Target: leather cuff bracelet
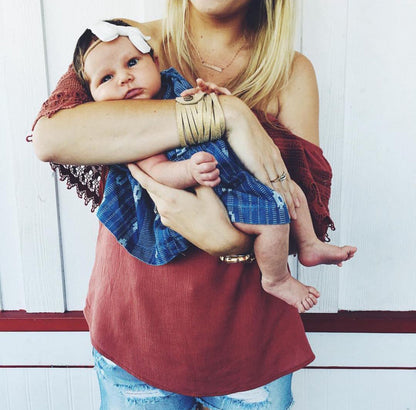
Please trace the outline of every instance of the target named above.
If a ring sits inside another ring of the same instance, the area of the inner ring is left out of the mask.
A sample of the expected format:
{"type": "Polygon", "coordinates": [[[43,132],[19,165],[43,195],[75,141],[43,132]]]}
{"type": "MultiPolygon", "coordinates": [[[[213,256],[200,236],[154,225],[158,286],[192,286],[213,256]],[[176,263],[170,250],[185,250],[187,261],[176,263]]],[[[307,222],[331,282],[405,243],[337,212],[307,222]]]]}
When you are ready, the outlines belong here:
{"type": "Polygon", "coordinates": [[[225,120],[222,108],[219,101],[218,96],[214,93],[208,94],[200,92],[194,95],[190,95],[176,98],[176,114],[179,139],[182,147],[213,141],[222,137],[225,132],[225,120]]]}

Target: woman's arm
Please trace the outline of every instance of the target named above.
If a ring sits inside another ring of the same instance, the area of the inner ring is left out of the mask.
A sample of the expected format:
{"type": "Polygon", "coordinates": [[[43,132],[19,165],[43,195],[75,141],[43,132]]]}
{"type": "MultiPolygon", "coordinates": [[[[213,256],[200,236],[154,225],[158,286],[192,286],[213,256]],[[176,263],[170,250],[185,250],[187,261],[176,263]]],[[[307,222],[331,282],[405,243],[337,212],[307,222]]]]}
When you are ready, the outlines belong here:
{"type": "Polygon", "coordinates": [[[124,163],[147,157],[175,147],[179,145],[179,140],[177,134],[174,101],[164,100],[130,101],[111,101],[86,103],[70,109],[61,110],[50,118],[42,117],[37,123],[34,129],[33,140],[36,154],[41,160],[65,164],[105,164],[124,163]]]}

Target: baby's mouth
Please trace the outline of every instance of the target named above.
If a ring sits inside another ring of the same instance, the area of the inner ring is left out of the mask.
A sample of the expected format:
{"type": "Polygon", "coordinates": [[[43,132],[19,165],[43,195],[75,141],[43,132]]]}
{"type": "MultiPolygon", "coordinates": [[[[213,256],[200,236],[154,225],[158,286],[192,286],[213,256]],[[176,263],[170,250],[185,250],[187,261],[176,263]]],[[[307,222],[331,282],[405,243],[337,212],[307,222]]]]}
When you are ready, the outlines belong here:
{"type": "Polygon", "coordinates": [[[125,94],[124,99],[132,99],[142,94],[143,90],[142,88],[138,88],[130,90],[125,94]]]}

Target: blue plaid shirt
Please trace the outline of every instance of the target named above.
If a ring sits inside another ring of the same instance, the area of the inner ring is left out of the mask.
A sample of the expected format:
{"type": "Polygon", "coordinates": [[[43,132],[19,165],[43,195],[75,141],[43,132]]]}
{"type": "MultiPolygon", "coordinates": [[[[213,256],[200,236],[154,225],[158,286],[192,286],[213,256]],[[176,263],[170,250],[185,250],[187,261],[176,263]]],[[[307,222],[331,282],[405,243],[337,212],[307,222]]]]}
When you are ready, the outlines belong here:
{"type": "MultiPolygon", "coordinates": [[[[112,165],[108,174],[104,192],[104,198],[97,214],[99,219],[125,249],[134,256],[146,263],[152,265],[164,265],[186,250],[192,244],[176,232],[162,224],[153,202],[147,193],[131,175],[126,166],[122,165],[112,165]]],[[[261,183],[245,169],[225,140],[219,140],[190,147],[175,149],[165,153],[170,161],[178,161],[189,159],[195,152],[204,151],[211,153],[217,160],[220,173],[221,181],[214,189],[226,208],[231,221],[252,224],[286,224],[290,222],[288,211],[283,199],[279,194],[261,183]]],[[[179,96],[181,92],[192,87],[175,69],[171,68],[161,73],[162,81],[162,86],[165,90],[163,99],[171,99],[179,96]]]]}

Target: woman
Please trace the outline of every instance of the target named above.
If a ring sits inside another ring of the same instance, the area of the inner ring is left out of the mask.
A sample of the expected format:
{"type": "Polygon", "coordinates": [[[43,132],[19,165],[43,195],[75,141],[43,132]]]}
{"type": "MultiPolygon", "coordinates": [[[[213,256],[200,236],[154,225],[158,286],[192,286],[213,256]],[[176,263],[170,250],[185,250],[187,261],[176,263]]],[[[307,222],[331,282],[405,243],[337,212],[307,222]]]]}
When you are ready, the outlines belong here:
{"type": "MultiPolygon", "coordinates": [[[[198,247],[166,266],[154,267],[143,264],[123,250],[108,231],[100,225],[95,262],[84,312],[89,325],[102,397],[102,408],[191,409],[199,402],[210,408],[260,408],[287,409],[292,401],[290,387],[291,373],[311,362],[314,357],[307,342],[301,321],[295,309],[260,290],[260,273],[256,264],[227,264],[219,262],[215,255],[246,253],[250,248],[251,240],[232,227],[223,208],[210,188],[198,187],[195,194],[166,187],[155,182],[137,168],[131,167],[133,174],[152,196],[165,224],[178,231],[198,247]]],[[[292,5],[290,0],[234,1],[173,0],[168,3],[167,20],[135,25],[152,38],[151,42],[163,69],[174,65],[192,84],[197,76],[229,88],[244,101],[232,96],[219,96],[224,112],[229,143],[248,169],[258,178],[283,194],[292,216],[296,217],[289,178],[281,183],[276,177],[287,171],[279,151],[250,109],[255,108],[262,118],[277,118],[279,123],[304,139],[305,146],[319,156],[318,141],[318,97],[313,67],[305,57],[292,51],[292,5]],[[162,37],[162,23],[166,31],[162,37]]],[[[34,131],[35,150],[40,159],[63,164],[106,164],[131,162],[179,146],[174,101],[120,101],[78,104],[87,100],[70,69],[42,110],[34,131]]],[[[288,139],[296,137],[282,131],[288,139]]],[[[270,132],[276,128],[265,123],[270,132]]]]}

